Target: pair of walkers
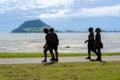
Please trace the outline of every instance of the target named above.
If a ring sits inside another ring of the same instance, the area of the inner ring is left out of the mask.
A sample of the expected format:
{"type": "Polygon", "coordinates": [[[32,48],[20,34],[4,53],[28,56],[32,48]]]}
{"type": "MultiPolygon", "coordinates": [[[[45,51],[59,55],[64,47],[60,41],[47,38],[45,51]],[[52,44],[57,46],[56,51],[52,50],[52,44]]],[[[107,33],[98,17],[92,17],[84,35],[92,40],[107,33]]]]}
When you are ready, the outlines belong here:
{"type": "Polygon", "coordinates": [[[95,60],[100,61],[102,61],[101,56],[101,48],[103,48],[103,45],[101,41],[101,33],[100,35],[101,29],[100,28],[96,28],[95,32],[96,32],[95,38],[94,40],[94,35],[93,28],[91,27],[87,30],[89,31],[88,40],[85,41],[86,44],[88,41],[88,57],[86,59],[92,60],[91,57],[91,52],[93,52],[97,55],[97,59],[95,60]]]}
{"type": "Polygon", "coordinates": [[[56,33],[55,33],[53,28],[50,29],[44,28],[44,33],[46,34],[45,38],[46,42],[44,46],[43,45],[44,51],[44,60],[41,62],[47,62],[47,51],[49,51],[51,55],[51,59],[49,60],[54,61],[58,61],[58,49],[59,41],[56,33]],[[55,54],[54,56],[53,49],[55,53],[55,54]]]}

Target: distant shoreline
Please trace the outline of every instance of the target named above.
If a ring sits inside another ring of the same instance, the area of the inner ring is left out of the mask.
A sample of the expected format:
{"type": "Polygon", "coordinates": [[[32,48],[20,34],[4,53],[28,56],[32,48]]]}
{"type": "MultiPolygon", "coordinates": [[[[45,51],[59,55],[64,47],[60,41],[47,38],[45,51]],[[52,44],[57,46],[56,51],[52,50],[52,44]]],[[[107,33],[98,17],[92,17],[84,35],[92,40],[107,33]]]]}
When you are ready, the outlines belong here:
{"type": "MultiPolygon", "coordinates": [[[[89,33],[87,31],[81,32],[83,31],[79,32],[55,32],[58,33],[89,33]]],[[[102,31],[102,33],[120,33],[120,31],[102,31]]],[[[24,34],[22,33],[13,33],[9,32],[12,34],[24,34]]],[[[42,33],[44,32],[39,32],[42,33]]],[[[31,33],[33,33],[32,31],[31,33]]],[[[37,31],[36,33],[38,33],[37,31]]],[[[29,31],[29,33],[30,33],[30,32],[29,31]]],[[[35,33],[35,32],[34,31],[34,33],[35,33]]],[[[1,33],[0,32],[0,34],[1,34],[1,33]]]]}

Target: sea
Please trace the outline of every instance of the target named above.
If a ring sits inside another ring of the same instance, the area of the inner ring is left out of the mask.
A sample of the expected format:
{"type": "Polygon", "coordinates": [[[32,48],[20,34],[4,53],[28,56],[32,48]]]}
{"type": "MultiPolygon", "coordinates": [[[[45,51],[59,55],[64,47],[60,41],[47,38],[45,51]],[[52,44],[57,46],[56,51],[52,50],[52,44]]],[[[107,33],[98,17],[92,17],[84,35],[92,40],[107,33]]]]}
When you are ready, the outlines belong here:
{"type": "MultiPolygon", "coordinates": [[[[43,47],[45,43],[45,34],[43,33],[2,33],[4,34],[0,34],[0,52],[17,52],[21,53],[24,52],[29,53],[37,53],[35,52],[39,53],[43,52],[43,47]]],[[[59,40],[59,45],[58,49],[59,53],[86,53],[87,51],[87,44],[84,43],[84,41],[88,39],[88,34],[90,33],[57,33],[59,40]]],[[[101,32],[101,36],[103,44],[104,44],[104,49],[103,47],[102,52],[120,52],[120,33],[118,32],[119,33],[111,32],[107,33],[103,32],[102,34],[101,32]]]]}

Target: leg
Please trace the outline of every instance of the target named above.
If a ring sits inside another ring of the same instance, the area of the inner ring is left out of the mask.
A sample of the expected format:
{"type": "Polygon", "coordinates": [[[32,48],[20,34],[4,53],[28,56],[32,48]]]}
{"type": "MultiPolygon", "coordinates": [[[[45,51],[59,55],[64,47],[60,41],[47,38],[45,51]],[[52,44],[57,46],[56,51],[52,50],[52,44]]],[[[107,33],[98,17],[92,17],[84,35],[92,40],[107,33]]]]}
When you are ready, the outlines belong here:
{"type": "Polygon", "coordinates": [[[101,58],[101,50],[102,49],[98,48],[98,57],[100,61],[102,61],[101,58]]]}
{"type": "Polygon", "coordinates": [[[51,55],[52,58],[50,59],[53,60],[55,59],[54,56],[52,47],[49,47],[49,51],[51,55]]]}
{"type": "Polygon", "coordinates": [[[41,62],[47,62],[47,54],[48,48],[47,46],[44,50],[44,60],[41,62]]]}
{"type": "Polygon", "coordinates": [[[56,61],[58,61],[58,50],[56,49],[54,49],[56,56],[56,61]]]}
{"type": "Polygon", "coordinates": [[[95,50],[92,50],[96,55],[98,58],[98,52],[96,48],[93,49],[95,50]]]}
{"type": "Polygon", "coordinates": [[[85,59],[90,59],[91,61],[91,49],[89,45],[88,48],[88,57],[85,59]]]}
{"type": "Polygon", "coordinates": [[[101,50],[102,49],[98,48],[97,49],[98,56],[96,60],[101,61],[102,61],[101,56],[101,50]]]}

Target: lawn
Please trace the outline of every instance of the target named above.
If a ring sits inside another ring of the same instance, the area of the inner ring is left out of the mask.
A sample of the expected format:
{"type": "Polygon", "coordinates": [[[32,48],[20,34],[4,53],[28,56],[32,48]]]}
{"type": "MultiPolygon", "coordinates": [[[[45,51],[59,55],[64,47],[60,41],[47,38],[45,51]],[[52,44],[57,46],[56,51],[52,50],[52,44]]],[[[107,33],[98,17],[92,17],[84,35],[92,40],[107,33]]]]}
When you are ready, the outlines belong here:
{"type": "MultiPolygon", "coordinates": [[[[44,56],[43,53],[19,53],[5,52],[0,52],[0,58],[34,58],[43,57],[44,56]]],[[[87,53],[59,53],[59,56],[62,57],[75,56],[87,56],[87,53]]],[[[102,53],[103,56],[109,56],[116,55],[120,55],[120,52],[112,52],[110,53],[102,53]]],[[[96,54],[93,53],[92,55],[94,56],[96,54]]],[[[49,52],[48,55],[49,56],[50,56],[49,52]]]]}
{"type": "Polygon", "coordinates": [[[73,62],[65,63],[48,63],[32,64],[18,64],[4,65],[0,65],[0,80],[120,80],[120,61],[103,62],[99,62],[95,61],[96,62],[77,62],[71,63],[73,62]]]}

